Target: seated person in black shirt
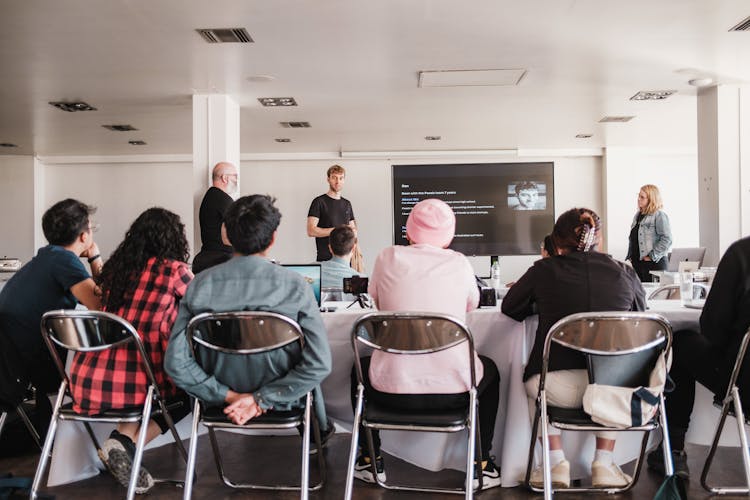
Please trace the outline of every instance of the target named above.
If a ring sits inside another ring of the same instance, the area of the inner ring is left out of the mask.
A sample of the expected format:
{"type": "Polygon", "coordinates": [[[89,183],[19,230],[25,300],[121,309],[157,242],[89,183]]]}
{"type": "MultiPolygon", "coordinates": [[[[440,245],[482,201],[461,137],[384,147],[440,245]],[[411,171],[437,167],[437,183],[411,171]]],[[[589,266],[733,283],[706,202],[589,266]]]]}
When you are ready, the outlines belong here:
{"type": "MultiPolygon", "coordinates": [[[[502,312],[519,321],[538,312],[539,322],[534,344],[524,375],[524,380],[532,414],[538,391],[544,342],[549,329],[559,320],[570,314],[593,311],[628,311],[645,309],[645,294],[635,271],[630,267],[598,251],[601,239],[601,221],[595,212],[584,208],[565,211],[557,220],[551,236],[555,255],[538,260],[509,290],[502,302],[502,312]]],[[[557,407],[580,408],[588,380],[584,356],[578,353],[553,344],[550,364],[545,385],[548,399],[557,407]]],[[[618,487],[626,485],[631,479],[612,461],[616,433],[599,431],[596,435],[596,451],[592,468],[592,482],[595,487],[618,487]]],[[[570,486],[570,466],[564,455],[559,429],[549,426],[550,458],[553,485],[559,488],[570,486]]],[[[541,487],[543,482],[541,467],[532,471],[531,484],[541,487]]]]}
{"type": "MultiPolygon", "coordinates": [[[[688,430],[695,397],[695,381],[699,382],[717,396],[724,397],[742,338],[750,325],[750,238],[743,238],[732,244],[722,257],[700,317],[700,332],[684,330],[673,334],[673,359],[670,375],[676,385],[674,391],[666,394],[666,408],[675,474],[683,478],[689,477],[686,454],[684,450],[685,436],[688,430]]],[[[750,374],[747,355],[737,382],[743,401],[743,410],[750,413],[750,374]]],[[[661,447],[648,455],[648,467],[663,473],[664,467],[662,451],[661,447]]]]}

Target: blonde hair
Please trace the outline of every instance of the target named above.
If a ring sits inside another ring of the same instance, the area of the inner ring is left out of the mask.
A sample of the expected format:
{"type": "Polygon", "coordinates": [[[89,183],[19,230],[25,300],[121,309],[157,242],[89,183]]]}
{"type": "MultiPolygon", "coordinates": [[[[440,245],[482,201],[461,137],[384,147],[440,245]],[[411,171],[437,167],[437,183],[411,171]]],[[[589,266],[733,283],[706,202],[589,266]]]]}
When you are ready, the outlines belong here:
{"type": "Polygon", "coordinates": [[[345,175],[345,169],[339,165],[332,165],[327,171],[327,178],[329,178],[334,174],[340,174],[345,175]]]}
{"type": "Polygon", "coordinates": [[[650,215],[661,209],[662,209],[663,205],[661,196],[658,187],[652,184],[646,184],[639,189],[645,193],[648,200],[648,203],[642,213],[650,215]]]}

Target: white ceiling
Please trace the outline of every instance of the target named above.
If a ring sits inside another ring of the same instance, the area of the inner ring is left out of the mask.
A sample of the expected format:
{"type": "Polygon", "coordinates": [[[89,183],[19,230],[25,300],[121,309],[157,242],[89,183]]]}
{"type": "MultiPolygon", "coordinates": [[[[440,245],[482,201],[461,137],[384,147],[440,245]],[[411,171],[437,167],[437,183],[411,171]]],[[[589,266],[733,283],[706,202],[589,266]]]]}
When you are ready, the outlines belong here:
{"type": "Polygon", "coordinates": [[[750,32],[727,32],[750,13],[747,0],[522,0],[265,0],[0,0],[0,141],[18,144],[19,148],[0,148],[0,154],[73,155],[191,153],[191,94],[208,91],[231,94],[241,105],[241,153],[262,153],[440,149],[581,148],[610,146],[688,148],[696,146],[696,89],[686,83],[689,79],[708,75],[726,84],[750,82],[750,32]],[[528,71],[518,87],[417,88],[419,70],[507,69],[524,68],[528,71]],[[195,32],[196,28],[245,27],[256,43],[209,45],[195,32]],[[96,112],[68,113],[50,107],[47,101],[79,99],[99,108],[96,112]],[[635,102],[628,99],[639,90],[675,89],[679,92],[665,101],[635,102]],[[257,97],[294,97],[300,106],[282,109],[261,107],[257,97]],[[598,124],[603,115],[636,115],[628,124],[598,124]],[[117,133],[101,128],[101,124],[132,124],[138,132],[117,133]],[[278,121],[310,121],[311,129],[283,129],[278,121]],[[272,75],[274,81],[252,83],[246,79],[254,75],[272,75]],[[128,139],[144,139],[148,146],[128,146],[128,139]],[[425,135],[442,135],[442,141],[425,142],[425,135]],[[292,138],[291,144],[275,143],[276,137],[292,138]],[[577,133],[593,133],[591,139],[575,139],[577,133]]]}

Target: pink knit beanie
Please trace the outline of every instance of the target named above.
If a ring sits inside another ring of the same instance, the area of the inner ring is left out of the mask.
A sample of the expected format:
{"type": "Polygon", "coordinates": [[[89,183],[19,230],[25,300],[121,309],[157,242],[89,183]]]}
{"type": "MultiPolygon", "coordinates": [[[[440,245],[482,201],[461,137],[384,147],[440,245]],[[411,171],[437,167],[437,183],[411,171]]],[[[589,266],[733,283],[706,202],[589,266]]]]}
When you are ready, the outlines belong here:
{"type": "Polygon", "coordinates": [[[416,204],[408,217],[406,224],[407,236],[411,242],[417,244],[421,243],[443,248],[448,246],[454,237],[456,221],[454,213],[449,205],[443,201],[436,199],[425,199],[416,204]]]}

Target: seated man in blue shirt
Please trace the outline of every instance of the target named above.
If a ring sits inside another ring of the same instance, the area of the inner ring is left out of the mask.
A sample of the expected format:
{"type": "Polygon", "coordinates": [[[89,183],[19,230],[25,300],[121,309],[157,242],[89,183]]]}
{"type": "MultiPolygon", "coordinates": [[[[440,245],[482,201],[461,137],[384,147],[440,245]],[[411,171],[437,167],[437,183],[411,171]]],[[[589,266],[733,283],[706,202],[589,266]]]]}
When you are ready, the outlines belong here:
{"type": "MultiPolygon", "coordinates": [[[[94,240],[92,223],[89,216],[96,210],[74,199],[66,199],[55,204],[44,213],[42,220],[42,229],[49,244],[39,249],[37,255],[17,272],[7,283],[0,294],[0,347],[4,352],[4,356],[21,372],[9,374],[15,379],[26,383],[30,380],[37,390],[44,393],[56,392],[60,383],[60,378],[40,332],[40,321],[43,314],[51,310],[75,308],[79,302],[91,309],[101,309],[100,293],[92,277],[99,274],[103,264],[98,247],[94,240]],[[91,268],[91,275],[86,269],[79,257],[87,258],[91,268]]],[[[12,371],[6,364],[3,371],[12,371]]]]}
{"type": "Polygon", "coordinates": [[[357,239],[355,231],[349,225],[341,225],[334,228],[329,237],[328,247],[331,252],[332,256],[331,260],[321,262],[322,280],[322,288],[342,288],[343,279],[360,274],[350,266],[351,258],[357,243],[357,239]]]}
{"type": "MultiPolygon", "coordinates": [[[[165,356],[165,369],[177,386],[209,405],[227,405],[223,411],[231,421],[240,425],[270,409],[285,410],[298,405],[307,392],[313,391],[315,412],[323,428],[327,426],[320,384],[330,372],[332,364],[327,336],[313,291],[302,276],[293,271],[272,263],[267,256],[276,239],[281,215],[270,196],[252,195],[239,198],[225,213],[223,234],[234,249],[234,257],[228,261],[199,273],[189,286],[181,302],[165,356]],[[261,364],[266,369],[250,370],[245,357],[224,356],[216,361],[211,374],[205,372],[192,356],[186,338],[186,327],[191,318],[204,312],[222,312],[258,310],[278,313],[297,321],[304,335],[304,348],[301,352],[296,344],[265,354],[261,364]]],[[[334,429],[330,424],[323,432],[327,435],[334,429]]]]}

